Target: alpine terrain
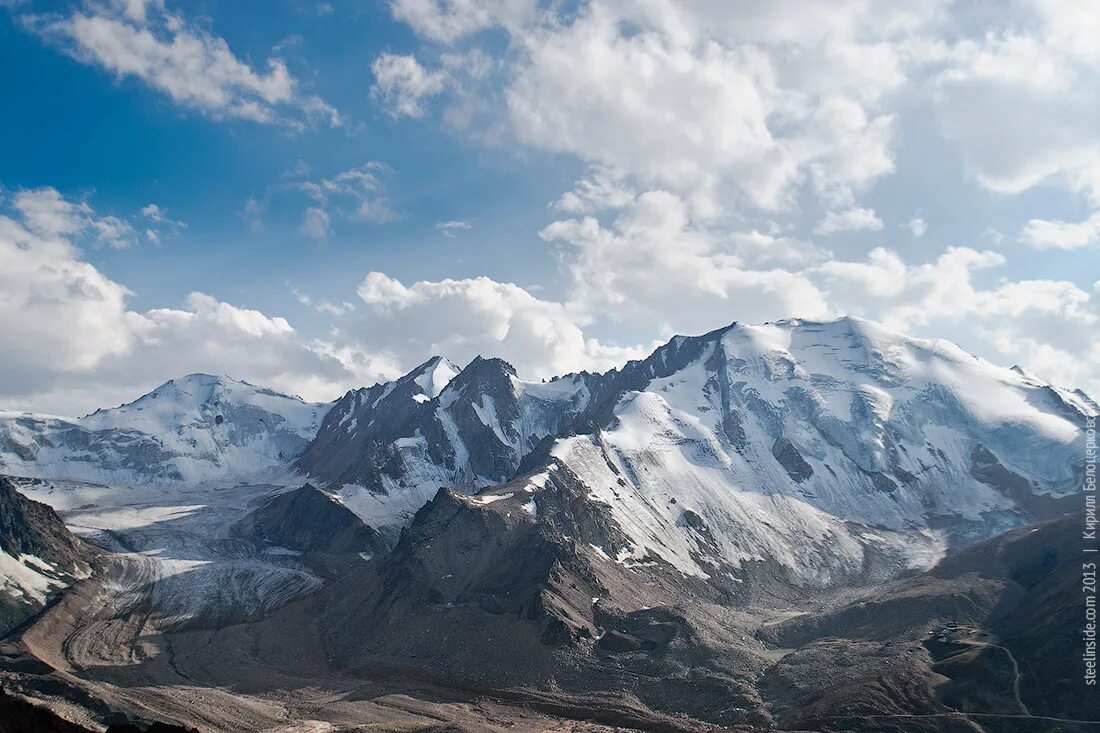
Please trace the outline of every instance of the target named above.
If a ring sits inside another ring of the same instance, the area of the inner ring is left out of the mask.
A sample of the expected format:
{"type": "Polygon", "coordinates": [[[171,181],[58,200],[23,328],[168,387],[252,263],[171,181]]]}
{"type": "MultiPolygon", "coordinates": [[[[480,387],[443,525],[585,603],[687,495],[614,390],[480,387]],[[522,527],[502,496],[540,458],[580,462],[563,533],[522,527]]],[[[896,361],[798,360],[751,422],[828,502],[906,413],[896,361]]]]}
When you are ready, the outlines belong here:
{"type": "Polygon", "coordinates": [[[611,371],[527,382],[504,360],[480,357],[461,367],[437,355],[397,380],[350,391],[332,404],[315,404],[227,378],[196,374],[172,380],[133,402],[75,419],[10,412],[0,418],[0,508],[0,624],[9,632],[0,646],[0,711],[46,730],[95,730],[160,722],[203,731],[567,731],[638,730],[1083,731],[1100,729],[1098,697],[1084,686],[1080,566],[1087,421],[1099,408],[1086,394],[1050,384],[1022,369],[997,367],[946,341],[909,338],[867,320],[732,325],[700,336],[677,336],[644,359],[611,371]]]}

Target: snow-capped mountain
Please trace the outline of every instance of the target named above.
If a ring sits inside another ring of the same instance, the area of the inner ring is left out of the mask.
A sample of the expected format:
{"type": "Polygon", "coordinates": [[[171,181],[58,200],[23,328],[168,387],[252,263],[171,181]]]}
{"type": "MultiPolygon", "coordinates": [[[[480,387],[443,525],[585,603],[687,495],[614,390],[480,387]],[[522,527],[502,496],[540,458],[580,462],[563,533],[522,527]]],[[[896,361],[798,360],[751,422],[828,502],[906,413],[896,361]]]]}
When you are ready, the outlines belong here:
{"type": "Polygon", "coordinates": [[[1020,370],[999,368],[947,342],[912,339],[858,319],[842,319],[829,324],[791,320],[762,326],[735,325],[698,337],[677,337],[645,360],[602,375],[578,374],[543,383],[524,382],[500,360],[477,359],[432,396],[419,389],[416,381],[443,362],[434,359],[396,383],[350,393],[338,403],[298,465],[333,489],[368,523],[383,530],[401,526],[442,485],[473,493],[525,473],[533,474],[533,500],[559,483],[580,482],[590,501],[607,511],[613,529],[594,542],[611,561],[627,565],[662,561],[691,576],[737,575],[747,562],[777,563],[801,582],[820,584],[933,564],[949,547],[1068,510],[1082,468],[1081,423],[1097,406],[1086,397],[1044,384],[1020,370]]]}
{"type": "Polygon", "coordinates": [[[167,382],[133,402],[75,419],[20,413],[0,413],[0,472],[21,476],[76,480],[108,484],[194,483],[257,480],[282,474],[313,438],[330,405],[310,403],[241,381],[201,374],[194,374],[167,382]]]}
{"type": "Polygon", "coordinates": [[[622,389],[600,430],[557,441],[550,452],[549,477],[569,473],[589,489],[589,498],[606,506],[622,536],[604,552],[621,565],[662,559],[686,574],[703,577],[722,572],[739,580],[753,562],[776,563],[800,583],[820,584],[932,565],[951,546],[1000,532],[1021,523],[1070,511],[1083,469],[1082,424],[1097,406],[1081,394],[1067,393],[969,355],[951,343],[907,338],[865,321],[845,319],[829,324],[789,321],[759,326],[736,325],[698,338],[677,338],[634,369],[653,375],[642,389],[622,389]]]}
{"type": "Polygon", "coordinates": [[[603,374],[576,373],[546,382],[525,381],[500,359],[478,358],[462,369],[437,356],[398,380],[351,391],[331,405],[317,405],[232,380],[197,374],[167,383],[135,402],[75,420],[11,414],[0,420],[0,472],[114,484],[247,482],[306,474],[391,540],[443,486],[471,495],[528,475],[523,506],[533,518],[549,493],[575,492],[603,518],[586,542],[612,563],[631,568],[659,562],[687,576],[738,583],[756,563],[778,566],[800,583],[823,584],[929,566],[950,548],[1037,518],[1054,516],[1071,509],[1082,466],[1082,420],[1098,408],[1087,396],[1048,385],[1022,370],[999,368],[947,342],[908,338],[862,320],[846,318],[828,324],[794,320],[756,326],[736,324],[698,337],[677,337],[645,359],[603,374]]]}
{"type": "MultiPolygon", "coordinates": [[[[153,659],[133,646],[167,633],[154,680],[193,683],[222,660],[251,680],[299,667],[326,681],[400,668],[470,689],[552,690],[570,704],[594,691],[602,695],[578,715],[630,695],[604,723],[638,729],[689,730],[664,714],[766,728],[791,691],[809,695],[844,674],[866,682],[871,711],[943,711],[936,700],[907,700],[910,690],[933,690],[927,647],[910,638],[847,644],[838,658],[826,624],[774,679],[775,688],[758,683],[780,649],[766,649],[759,635],[786,619],[820,616],[821,605],[857,599],[830,618],[838,624],[863,617],[867,593],[904,573],[969,555],[962,547],[1016,526],[1081,510],[1085,417],[1098,411],[1088,396],[1054,387],[1020,369],[999,368],[947,342],[909,338],[861,320],[734,325],[697,337],[676,337],[646,358],[602,374],[578,373],[543,382],[525,381],[500,359],[477,358],[462,369],[436,356],[400,379],[351,392],[330,405],[315,405],[239,382],[199,375],[170,382],[132,403],[76,420],[19,415],[0,417],[0,471],[34,477],[16,483],[49,522],[29,546],[17,531],[0,535],[0,608],[31,614],[80,575],[46,553],[50,537],[99,548],[94,573],[46,610],[38,642],[73,669],[105,669],[121,659],[153,659]]],[[[942,572],[906,575],[879,621],[896,614],[921,633],[954,618],[983,625],[1030,580],[1016,575],[997,586],[1009,565],[977,544],[983,569],[941,584],[942,572]]],[[[1049,554],[1027,563],[1035,578],[1048,576],[1049,554]]],[[[282,707],[264,728],[286,721],[282,707]]],[[[0,491],[0,531],[7,515],[0,491]]]]}
{"type": "Polygon", "coordinates": [[[566,377],[546,384],[518,380],[513,367],[498,359],[476,358],[463,370],[436,356],[397,381],[349,392],[330,410],[316,438],[297,463],[301,469],[338,491],[344,502],[372,525],[391,530],[400,527],[444,485],[469,493],[507,481],[515,475],[524,457],[543,441],[556,436],[589,404],[588,375],[566,377]]]}

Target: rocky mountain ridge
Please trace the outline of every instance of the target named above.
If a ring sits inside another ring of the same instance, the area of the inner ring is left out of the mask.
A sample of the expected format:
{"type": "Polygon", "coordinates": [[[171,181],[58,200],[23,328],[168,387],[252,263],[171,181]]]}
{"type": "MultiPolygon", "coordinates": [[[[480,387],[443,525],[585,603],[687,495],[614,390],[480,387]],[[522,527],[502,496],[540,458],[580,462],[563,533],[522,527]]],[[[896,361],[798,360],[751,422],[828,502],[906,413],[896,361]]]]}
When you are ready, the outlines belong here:
{"type": "Polygon", "coordinates": [[[543,382],[525,381],[503,360],[478,358],[462,369],[436,356],[398,380],[351,391],[330,405],[315,405],[236,381],[196,374],[167,383],[133,403],[71,421],[16,414],[0,419],[0,470],[19,475],[127,484],[296,483],[305,474],[394,544],[400,531],[443,486],[471,495],[528,474],[541,488],[575,481],[613,529],[593,542],[616,564],[663,563],[688,576],[742,582],[746,565],[777,563],[795,583],[819,586],[882,577],[931,565],[950,549],[1033,520],[1057,516],[1072,503],[1081,467],[1081,423],[1097,406],[1088,397],[1041,382],[1023,370],[998,368],[948,342],[908,338],[866,321],[846,318],[825,323],[794,320],[756,326],[736,324],[696,337],[676,337],[645,359],[603,374],[579,373],[543,382]]]}

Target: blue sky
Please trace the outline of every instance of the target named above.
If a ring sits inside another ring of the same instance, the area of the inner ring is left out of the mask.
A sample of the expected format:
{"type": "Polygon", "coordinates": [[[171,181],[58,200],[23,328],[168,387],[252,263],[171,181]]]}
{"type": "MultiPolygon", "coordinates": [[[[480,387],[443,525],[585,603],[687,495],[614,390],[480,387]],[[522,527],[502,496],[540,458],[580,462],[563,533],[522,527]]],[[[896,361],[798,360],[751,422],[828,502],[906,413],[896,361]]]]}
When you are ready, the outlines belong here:
{"type": "MultiPolygon", "coordinates": [[[[88,251],[88,259],[135,291],[133,306],[146,309],[177,301],[196,288],[261,308],[286,306],[290,291],[281,283],[353,293],[366,270],[381,269],[401,277],[462,277],[480,274],[491,261],[498,276],[523,280],[524,268],[509,268],[501,254],[526,245],[522,260],[547,255],[534,232],[547,220],[546,202],[560,193],[580,167],[574,163],[471,144],[424,120],[395,120],[370,98],[370,63],[382,50],[414,46],[409,28],[394,21],[381,2],[321,14],[311,3],[271,3],[281,11],[238,17],[232,3],[187,4],[187,13],[231,41],[234,52],[260,66],[286,38],[301,37],[283,53],[293,73],[347,116],[347,127],[314,126],[301,132],[247,121],[218,120],[175,103],[136,78],[119,78],[94,65],[80,64],[24,29],[18,12],[4,15],[2,55],[9,91],[0,156],[6,189],[52,186],[75,198],[86,197],[98,210],[126,215],[156,201],[188,226],[186,232],[152,247],[88,251]],[[289,179],[330,176],[369,161],[384,162],[394,170],[382,178],[400,218],[384,224],[353,223],[336,226],[321,246],[298,231],[305,198],[285,190],[289,179]],[[480,222],[477,249],[465,248],[436,231],[436,221],[472,219],[480,222]],[[262,228],[255,232],[242,213],[250,197],[265,203],[262,228]],[[534,164],[542,174],[529,175],[534,164]],[[294,178],[288,172],[309,171],[294,178]]],[[[69,4],[42,6],[64,10],[69,4]]]]}
{"type": "Polygon", "coordinates": [[[852,0],[733,5],[712,0],[546,3],[529,0],[423,0],[239,3],[142,0],[0,1],[0,68],[5,69],[0,141],[0,256],[10,265],[0,281],[0,347],[19,355],[1,368],[0,406],[71,414],[118,402],[188,370],[224,373],[318,399],[401,373],[437,351],[461,363],[478,353],[504,356],[530,377],[617,365],[675,333],[700,332],[729,322],[859,315],[918,336],[947,338],[998,364],[1021,363],[1052,382],[1100,391],[1100,292],[1100,32],[1100,12],[1058,0],[928,3],[914,10],[852,0]]]}

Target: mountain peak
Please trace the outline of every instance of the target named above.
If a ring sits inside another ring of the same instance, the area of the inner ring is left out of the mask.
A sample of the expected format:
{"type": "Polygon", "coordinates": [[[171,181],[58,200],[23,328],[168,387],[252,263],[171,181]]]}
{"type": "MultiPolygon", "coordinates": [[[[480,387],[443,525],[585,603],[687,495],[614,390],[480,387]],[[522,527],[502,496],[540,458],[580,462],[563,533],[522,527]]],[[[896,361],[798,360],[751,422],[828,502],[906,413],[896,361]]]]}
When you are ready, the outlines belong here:
{"type": "Polygon", "coordinates": [[[461,369],[445,358],[437,355],[432,357],[412,370],[405,378],[411,378],[429,399],[435,399],[456,375],[460,374],[461,369]]]}

